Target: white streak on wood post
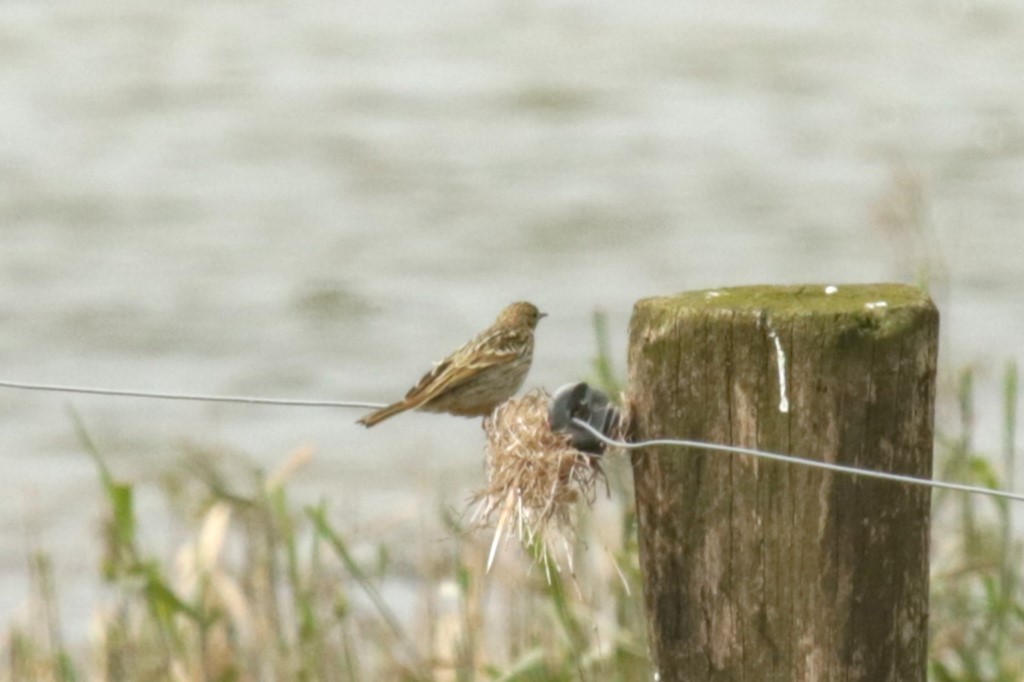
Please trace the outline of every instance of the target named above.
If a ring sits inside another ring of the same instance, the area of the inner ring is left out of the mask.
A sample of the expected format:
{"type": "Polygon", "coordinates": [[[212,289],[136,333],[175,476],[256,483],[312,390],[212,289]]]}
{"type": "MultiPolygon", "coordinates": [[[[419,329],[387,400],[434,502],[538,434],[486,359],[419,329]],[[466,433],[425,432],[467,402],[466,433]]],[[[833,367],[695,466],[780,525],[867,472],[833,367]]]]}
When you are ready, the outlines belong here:
{"type": "Polygon", "coordinates": [[[786,357],[779,338],[775,330],[771,328],[769,335],[775,345],[780,391],[779,412],[784,413],[789,413],[789,404],[787,392],[786,369],[786,357]]]}

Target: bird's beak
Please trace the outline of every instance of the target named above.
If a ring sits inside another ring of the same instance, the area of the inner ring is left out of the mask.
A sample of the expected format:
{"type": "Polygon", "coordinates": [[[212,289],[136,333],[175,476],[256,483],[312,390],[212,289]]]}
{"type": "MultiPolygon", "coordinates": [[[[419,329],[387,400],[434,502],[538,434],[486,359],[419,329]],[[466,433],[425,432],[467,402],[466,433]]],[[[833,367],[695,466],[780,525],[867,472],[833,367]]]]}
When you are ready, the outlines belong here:
{"type": "Polygon", "coordinates": [[[538,320],[540,319],[548,316],[548,314],[544,312],[538,312],[538,320]]]}

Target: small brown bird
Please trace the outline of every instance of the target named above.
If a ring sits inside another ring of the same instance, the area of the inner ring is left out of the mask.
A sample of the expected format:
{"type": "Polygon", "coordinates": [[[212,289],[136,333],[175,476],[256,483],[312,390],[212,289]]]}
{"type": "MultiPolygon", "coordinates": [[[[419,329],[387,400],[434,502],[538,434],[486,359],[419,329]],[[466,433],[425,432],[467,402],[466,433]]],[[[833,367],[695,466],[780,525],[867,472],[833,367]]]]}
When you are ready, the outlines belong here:
{"type": "Polygon", "coordinates": [[[497,406],[515,394],[522,385],[530,368],[534,344],[534,331],[540,318],[546,315],[529,302],[515,302],[502,311],[493,325],[437,364],[398,402],[369,414],[356,422],[369,427],[399,413],[413,409],[429,412],[442,412],[469,417],[489,415],[497,406]]]}

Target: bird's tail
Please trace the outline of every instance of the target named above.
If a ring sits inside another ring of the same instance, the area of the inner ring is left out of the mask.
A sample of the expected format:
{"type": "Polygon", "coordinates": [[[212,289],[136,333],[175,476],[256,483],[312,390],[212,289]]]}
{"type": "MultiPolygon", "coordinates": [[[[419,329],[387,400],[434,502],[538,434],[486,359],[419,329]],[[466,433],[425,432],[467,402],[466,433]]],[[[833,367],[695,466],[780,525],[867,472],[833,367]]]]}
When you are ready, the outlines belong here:
{"type": "Polygon", "coordinates": [[[382,421],[414,407],[414,405],[403,400],[378,410],[358,420],[357,423],[365,426],[369,428],[382,421]]]}

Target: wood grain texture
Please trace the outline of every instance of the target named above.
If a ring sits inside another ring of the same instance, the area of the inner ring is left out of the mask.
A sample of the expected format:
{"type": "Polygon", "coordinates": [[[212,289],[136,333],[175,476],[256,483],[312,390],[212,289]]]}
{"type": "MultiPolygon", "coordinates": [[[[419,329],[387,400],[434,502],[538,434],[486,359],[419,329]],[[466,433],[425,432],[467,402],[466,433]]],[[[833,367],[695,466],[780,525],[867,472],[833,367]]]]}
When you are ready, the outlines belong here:
{"type": "MultiPolygon", "coordinates": [[[[926,679],[929,490],[743,457],[673,448],[637,450],[633,457],[641,556],[651,649],[661,680],[819,680],[922,681],[926,679]]],[[[938,313],[926,294],[905,285],[856,285],[827,294],[824,286],[733,288],[641,300],[635,307],[630,333],[630,438],[676,437],[731,444],[929,478],[931,467],[938,313]]]]}

